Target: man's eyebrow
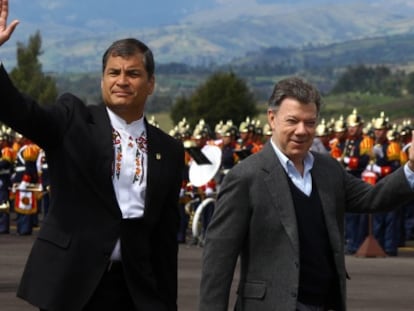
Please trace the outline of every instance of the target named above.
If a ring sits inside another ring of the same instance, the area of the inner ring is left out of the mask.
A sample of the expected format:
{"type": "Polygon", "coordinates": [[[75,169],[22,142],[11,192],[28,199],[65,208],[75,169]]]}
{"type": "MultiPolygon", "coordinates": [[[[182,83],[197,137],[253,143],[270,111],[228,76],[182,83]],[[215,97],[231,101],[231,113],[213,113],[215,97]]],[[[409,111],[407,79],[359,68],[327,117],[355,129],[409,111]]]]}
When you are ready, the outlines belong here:
{"type": "Polygon", "coordinates": [[[133,67],[135,68],[128,68],[124,71],[130,72],[132,71],[136,72],[140,72],[145,71],[141,68],[137,68],[133,67]]]}
{"type": "Polygon", "coordinates": [[[112,67],[108,67],[107,70],[110,71],[120,71],[121,69],[120,68],[112,67]]]}

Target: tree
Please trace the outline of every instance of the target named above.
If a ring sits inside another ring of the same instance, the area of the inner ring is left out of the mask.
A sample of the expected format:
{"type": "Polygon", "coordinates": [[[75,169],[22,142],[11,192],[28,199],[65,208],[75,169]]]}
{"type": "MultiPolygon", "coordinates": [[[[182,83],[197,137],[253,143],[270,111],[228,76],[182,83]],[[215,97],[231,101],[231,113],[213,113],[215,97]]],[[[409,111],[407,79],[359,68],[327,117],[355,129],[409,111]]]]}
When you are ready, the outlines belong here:
{"type": "Polygon", "coordinates": [[[217,72],[212,75],[204,84],[197,88],[193,94],[188,98],[183,96],[177,99],[173,106],[171,113],[171,119],[176,123],[184,117],[186,118],[191,126],[194,126],[200,119],[204,119],[206,123],[212,127],[220,121],[232,120],[234,124],[238,124],[245,120],[246,116],[255,117],[258,113],[253,94],[249,89],[245,81],[239,78],[232,72],[217,72]]]}
{"type": "Polygon", "coordinates": [[[392,96],[400,96],[402,93],[405,77],[405,73],[401,71],[392,72],[391,69],[385,66],[369,67],[362,65],[355,67],[349,67],[345,73],[340,77],[332,90],[332,93],[359,92],[363,93],[380,94],[392,96]]]}
{"type": "Polygon", "coordinates": [[[12,80],[17,88],[31,97],[41,104],[51,104],[55,102],[58,93],[55,80],[51,76],[45,75],[42,71],[42,66],[38,59],[38,57],[42,54],[41,47],[41,36],[38,30],[35,35],[29,37],[29,43],[26,45],[20,42],[17,43],[17,66],[13,68],[10,74],[12,80]]]}
{"type": "Polygon", "coordinates": [[[187,120],[187,118],[193,114],[193,109],[192,109],[190,100],[186,97],[185,96],[181,96],[176,99],[176,100],[171,110],[170,115],[171,118],[176,125],[184,116],[187,120]]]}

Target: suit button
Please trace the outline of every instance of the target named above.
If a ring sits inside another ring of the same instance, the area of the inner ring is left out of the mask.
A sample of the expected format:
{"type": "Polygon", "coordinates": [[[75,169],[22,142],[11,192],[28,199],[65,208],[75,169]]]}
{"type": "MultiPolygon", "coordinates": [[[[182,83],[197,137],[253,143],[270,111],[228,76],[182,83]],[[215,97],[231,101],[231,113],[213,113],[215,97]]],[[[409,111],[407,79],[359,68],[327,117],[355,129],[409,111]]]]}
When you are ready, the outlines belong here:
{"type": "Polygon", "coordinates": [[[296,292],[291,292],[291,297],[296,298],[297,296],[296,292]]]}
{"type": "Polygon", "coordinates": [[[298,268],[299,268],[299,263],[297,262],[295,262],[295,267],[298,268]]]}

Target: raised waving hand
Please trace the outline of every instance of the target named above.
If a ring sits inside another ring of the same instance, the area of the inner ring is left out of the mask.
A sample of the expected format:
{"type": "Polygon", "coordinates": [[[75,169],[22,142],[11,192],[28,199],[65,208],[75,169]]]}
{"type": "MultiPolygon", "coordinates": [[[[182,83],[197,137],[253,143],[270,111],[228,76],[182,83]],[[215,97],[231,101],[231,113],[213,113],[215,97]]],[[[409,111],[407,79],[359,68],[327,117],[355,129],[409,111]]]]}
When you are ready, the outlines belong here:
{"type": "Polygon", "coordinates": [[[2,45],[9,39],[19,22],[18,20],[14,20],[8,25],[7,26],[7,21],[9,10],[9,5],[8,0],[0,0],[0,46],[2,45]]]}

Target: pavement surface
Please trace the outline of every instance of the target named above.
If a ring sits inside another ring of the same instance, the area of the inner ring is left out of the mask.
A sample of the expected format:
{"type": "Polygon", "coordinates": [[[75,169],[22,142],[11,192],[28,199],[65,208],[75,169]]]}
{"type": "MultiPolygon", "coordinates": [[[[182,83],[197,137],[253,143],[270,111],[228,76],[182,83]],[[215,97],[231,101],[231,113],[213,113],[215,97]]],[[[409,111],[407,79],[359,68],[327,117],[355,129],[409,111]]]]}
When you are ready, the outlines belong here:
{"type": "MultiPolygon", "coordinates": [[[[346,256],[347,269],[351,278],[348,282],[348,310],[381,311],[389,310],[396,311],[414,311],[414,241],[409,241],[406,248],[400,248],[398,257],[379,258],[346,256]]],[[[37,233],[36,229],[32,236],[18,236],[13,227],[11,233],[0,235],[0,311],[33,311],[38,309],[16,297],[16,289],[27,257],[37,233]]],[[[179,294],[178,301],[179,311],[196,311],[197,309],[201,264],[202,248],[196,246],[181,244],[179,252],[179,294]]],[[[235,286],[239,278],[236,272],[230,305],[232,306],[235,298],[235,286]]]]}

